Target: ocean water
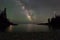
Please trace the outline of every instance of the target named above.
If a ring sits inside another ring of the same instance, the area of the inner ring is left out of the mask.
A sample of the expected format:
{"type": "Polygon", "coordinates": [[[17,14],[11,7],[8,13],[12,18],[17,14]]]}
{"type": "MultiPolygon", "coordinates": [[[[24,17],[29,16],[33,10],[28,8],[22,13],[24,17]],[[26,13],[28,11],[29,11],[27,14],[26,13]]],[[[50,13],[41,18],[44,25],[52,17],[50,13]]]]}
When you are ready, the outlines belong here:
{"type": "Polygon", "coordinates": [[[10,31],[19,32],[45,32],[49,31],[49,30],[48,26],[41,25],[29,24],[20,24],[16,26],[14,26],[10,25],[9,29],[10,31]]]}
{"type": "Polygon", "coordinates": [[[14,26],[10,25],[9,29],[8,27],[9,31],[10,32],[0,33],[0,39],[5,40],[3,39],[13,40],[11,39],[16,40],[23,40],[21,39],[26,40],[53,40],[58,39],[56,40],[60,39],[60,32],[56,32],[50,31],[52,32],[46,32],[50,30],[49,29],[48,26],[39,25],[31,24],[20,24],[16,26],[14,26]],[[14,32],[13,33],[13,31],[14,31],[14,32]]]}

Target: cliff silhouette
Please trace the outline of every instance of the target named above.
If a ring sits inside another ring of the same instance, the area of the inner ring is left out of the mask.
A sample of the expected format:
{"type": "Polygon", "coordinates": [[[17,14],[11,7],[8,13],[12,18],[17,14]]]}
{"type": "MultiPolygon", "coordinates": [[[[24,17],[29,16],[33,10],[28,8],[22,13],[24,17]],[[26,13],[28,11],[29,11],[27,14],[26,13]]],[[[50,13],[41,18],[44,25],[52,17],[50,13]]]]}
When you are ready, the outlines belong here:
{"type": "Polygon", "coordinates": [[[56,15],[55,18],[51,18],[51,21],[49,17],[48,19],[48,23],[40,23],[36,25],[48,25],[49,29],[52,28],[53,30],[60,29],[60,16],[56,15]]]}
{"type": "Polygon", "coordinates": [[[4,8],[4,9],[0,14],[0,32],[5,32],[6,28],[7,28],[11,25],[18,25],[11,22],[7,19],[6,10],[6,8],[4,8]]]}

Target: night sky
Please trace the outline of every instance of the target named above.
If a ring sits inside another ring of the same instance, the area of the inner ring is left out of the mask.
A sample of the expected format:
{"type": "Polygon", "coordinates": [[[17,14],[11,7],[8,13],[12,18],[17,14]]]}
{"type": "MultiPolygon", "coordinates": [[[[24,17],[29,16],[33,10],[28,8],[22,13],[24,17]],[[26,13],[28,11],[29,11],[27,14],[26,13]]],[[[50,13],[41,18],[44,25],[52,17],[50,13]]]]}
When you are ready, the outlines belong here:
{"type": "Polygon", "coordinates": [[[22,10],[22,6],[21,6],[21,3],[22,3],[23,6],[25,6],[25,8],[26,10],[30,10],[31,13],[28,13],[31,16],[32,22],[47,22],[47,20],[50,17],[50,18],[54,16],[54,13],[56,13],[58,16],[60,12],[60,0],[0,0],[0,8],[1,10],[6,7],[7,8],[7,16],[9,20],[14,22],[16,21],[16,22],[31,22],[29,19],[27,18],[26,13],[24,12],[24,10],[22,10]],[[20,3],[20,2],[22,2],[20,3]],[[32,13],[32,14],[31,14],[32,13]]]}

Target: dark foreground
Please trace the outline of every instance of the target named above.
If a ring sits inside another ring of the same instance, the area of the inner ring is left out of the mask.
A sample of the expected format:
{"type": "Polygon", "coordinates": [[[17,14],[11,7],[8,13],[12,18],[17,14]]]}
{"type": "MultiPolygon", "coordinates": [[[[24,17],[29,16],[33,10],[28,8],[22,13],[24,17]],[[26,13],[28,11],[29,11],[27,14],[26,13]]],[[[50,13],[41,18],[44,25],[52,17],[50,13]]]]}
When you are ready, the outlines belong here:
{"type": "Polygon", "coordinates": [[[59,40],[60,38],[59,39],[60,35],[60,32],[54,32],[56,33],[52,32],[19,32],[21,33],[13,32],[1,32],[0,35],[0,40],[59,40]]]}

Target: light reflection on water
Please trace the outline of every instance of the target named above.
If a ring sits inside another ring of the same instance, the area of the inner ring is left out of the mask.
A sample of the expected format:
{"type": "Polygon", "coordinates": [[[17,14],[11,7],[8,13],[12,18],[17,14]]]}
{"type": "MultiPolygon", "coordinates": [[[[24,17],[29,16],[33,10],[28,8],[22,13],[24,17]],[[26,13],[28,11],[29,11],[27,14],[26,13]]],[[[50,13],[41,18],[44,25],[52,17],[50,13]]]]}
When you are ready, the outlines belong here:
{"type": "Polygon", "coordinates": [[[48,27],[48,26],[39,25],[31,24],[20,24],[16,26],[12,26],[12,24],[9,28],[10,31],[21,32],[38,32],[43,31],[44,32],[49,30],[48,27]]]}
{"type": "Polygon", "coordinates": [[[13,30],[14,26],[12,25],[10,25],[7,30],[9,31],[7,32],[13,32],[13,30]]]}

